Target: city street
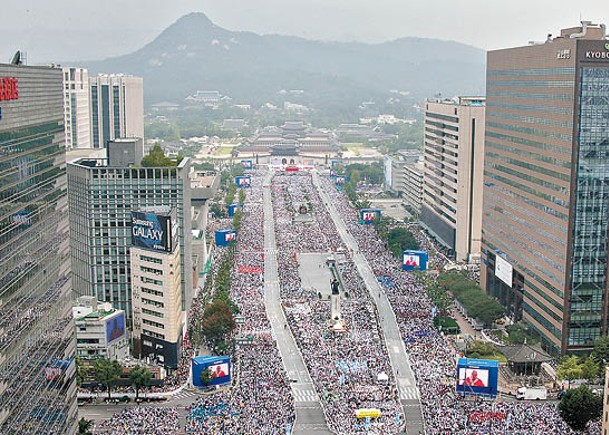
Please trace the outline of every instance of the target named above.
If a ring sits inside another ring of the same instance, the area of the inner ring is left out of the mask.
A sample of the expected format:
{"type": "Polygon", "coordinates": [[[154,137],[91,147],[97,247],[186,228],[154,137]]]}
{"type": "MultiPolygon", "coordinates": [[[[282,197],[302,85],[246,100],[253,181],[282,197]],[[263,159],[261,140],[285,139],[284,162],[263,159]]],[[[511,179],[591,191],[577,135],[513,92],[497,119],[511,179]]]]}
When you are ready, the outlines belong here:
{"type": "Polygon", "coordinates": [[[289,328],[285,327],[287,323],[281,304],[276,245],[273,218],[273,212],[270,187],[272,172],[265,177],[263,197],[264,201],[264,244],[265,248],[264,265],[264,294],[266,310],[289,378],[296,382],[291,382],[291,388],[295,403],[296,418],[292,434],[330,434],[320,402],[305,364],[289,328]]]}
{"type": "Polygon", "coordinates": [[[404,343],[400,335],[395,315],[385,294],[375,277],[366,259],[360,254],[358,245],[354,238],[350,235],[325,191],[321,188],[318,172],[312,172],[313,182],[327,207],[343,241],[349,250],[353,251],[353,258],[359,272],[377,306],[379,313],[381,326],[384,334],[390,360],[398,386],[400,399],[407,422],[407,431],[412,434],[423,433],[423,424],[419,396],[414,374],[410,366],[404,343]]]}

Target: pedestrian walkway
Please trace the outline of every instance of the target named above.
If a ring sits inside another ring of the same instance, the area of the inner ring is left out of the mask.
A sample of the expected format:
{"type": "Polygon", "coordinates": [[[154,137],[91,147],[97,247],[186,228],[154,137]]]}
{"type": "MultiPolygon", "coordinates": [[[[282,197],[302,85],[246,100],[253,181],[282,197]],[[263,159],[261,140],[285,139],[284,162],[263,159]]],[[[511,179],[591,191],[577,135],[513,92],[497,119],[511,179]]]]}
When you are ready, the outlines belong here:
{"type": "Polygon", "coordinates": [[[295,403],[296,419],[291,434],[298,435],[316,434],[325,435],[333,434],[328,427],[320,401],[301,354],[289,329],[284,327],[287,323],[281,304],[277,256],[274,227],[272,202],[270,187],[273,172],[269,172],[264,181],[263,201],[264,207],[264,253],[264,298],[267,315],[277,342],[284,366],[291,381],[291,388],[295,403]]]}
{"type": "Polygon", "coordinates": [[[312,174],[313,182],[329,212],[345,245],[353,254],[353,260],[361,277],[364,281],[377,307],[380,318],[380,325],[382,329],[387,347],[390,361],[399,389],[401,402],[407,422],[407,432],[412,434],[423,433],[424,429],[418,390],[414,374],[410,366],[408,355],[403,341],[400,335],[396,317],[386,296],[370,267],[366,259],[360,252],[357,242],[349,232],[327,194],[321,186],[318,174],[315,170],[312,174]]]}

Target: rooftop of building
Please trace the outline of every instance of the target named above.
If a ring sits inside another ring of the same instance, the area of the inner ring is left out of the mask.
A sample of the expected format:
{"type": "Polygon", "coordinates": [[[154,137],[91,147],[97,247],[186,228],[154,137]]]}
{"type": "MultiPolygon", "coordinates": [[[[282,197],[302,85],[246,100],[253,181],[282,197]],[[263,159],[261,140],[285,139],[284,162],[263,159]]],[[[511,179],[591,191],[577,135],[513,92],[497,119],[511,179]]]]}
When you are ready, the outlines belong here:
{"type": "Polygon", "coordinates": [[[449,105],[456,106],[485,106],[486,97],[482,96],[458,96],[451,98],[442,98],[428,99],[427,102],[449,105]]]}
{"type": "Polygon", "coordinates": [[[92,297],[85,297],[83,298],[79,298],[76,303],[77,305],[72,308],[72,315],[75,320],[101,320],[124,311],[113,308],[111,304],[107,302],[101,302],[97,301],[92,297]]]}
{"type": "Polygon", "coordinates": [[[68,165],[74,165],[93,170],[94,169],[104,169],[108,168],[113,169],[132,169],[136,170],[143,169],[149,170],[154,169],[166,169],[175,168],[184,169],[189,161],[188,157],[183,158],[176,166],[150,166],[130,165],[125,167],[109,166],[107,158],[103,158],[91,156],[92,157],[80,157],[73,160],[68,160],[68,165]]]}

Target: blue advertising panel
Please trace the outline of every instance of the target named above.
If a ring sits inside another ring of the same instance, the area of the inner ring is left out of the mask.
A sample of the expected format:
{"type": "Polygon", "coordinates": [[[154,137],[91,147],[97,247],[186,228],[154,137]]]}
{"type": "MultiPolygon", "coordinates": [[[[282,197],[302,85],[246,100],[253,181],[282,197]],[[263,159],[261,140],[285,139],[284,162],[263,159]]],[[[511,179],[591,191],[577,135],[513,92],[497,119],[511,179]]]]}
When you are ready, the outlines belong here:
{"type": "Polygon", "coordinates": [[[241,160],[241,163],[244,170],[249,170],[253,168],[253,164],[252,160],[241,160]]]}
{"type": "Polygon", "coordinates": [[[239,176],[235,177],[235,182],[238,187],[243,188],[247,188],[251,187],[251,178],[250,174],[245,176],[239,176]]]}
{"type": "Polygon", "coordinates": [[[460,358],[457,364],[457,372],[456,393],[464,395],[468,395],[496,397],[497,393],[499,361],[491,360],[460,358]]]}
{"type": "Polygon", "coordinates": [[[381,218],[381,209],[360,209],[360,223],[365,224],[371,224],[380,222],[381,218]]]}
{"type": "Polygon", "coordinates": [[[132,245],[143,248],[158,251],[172,252],[177,244],[178,233],[177,220],[171,215],[166,215],[137,211],[131,211],[132,223],[132,245]]]}
{"type": "Polygon", "coordinates": [[[108,344],[124,336],[125,334],[125,314],[121,312],[121,314],[110,319],[106,321],[106,339],[108,344]]]}
{"type": "Polygon", "coordinates": [[[337,175],[335,178],[335,183],[337,186],[341,186],[344,185],[345,181],[345,177],[341,175],[337,175]]]}
{"type": "Polygon", "coordinates": [[[235,242],[237,235],[237,231],[233,229],[227,230],[217,230],[215,234],[215,241],[217,246],[228,246],[231,242],[235,242]]]}
{"type": "Polygon", "coordinates": [[[194,387],[205,387],[231,383],[231,366],[230,357],[226,356],[200,356],[192,359],[192,379],[194,387]],[[209,377],[208,376],[209,382],[204,383],[203,375],[204,371],[208,371],[209,377]]]}
{"type": "Polygon", "coordinates": [[[233,204],[229,205],[228,209],[228,213],[229,217],[234,217],[235,213],[237,210],[241,210],[242,208],[241,204],[236,203],[238,204],[233,204]]]}
{"type": "Polygon", "coordinates": [[[423,271],[427,270],[428,257],[428,253],[424,251],[406,250],[403,253],[403,270],[409,271],[410,270],[418,270],[423,271]]]}

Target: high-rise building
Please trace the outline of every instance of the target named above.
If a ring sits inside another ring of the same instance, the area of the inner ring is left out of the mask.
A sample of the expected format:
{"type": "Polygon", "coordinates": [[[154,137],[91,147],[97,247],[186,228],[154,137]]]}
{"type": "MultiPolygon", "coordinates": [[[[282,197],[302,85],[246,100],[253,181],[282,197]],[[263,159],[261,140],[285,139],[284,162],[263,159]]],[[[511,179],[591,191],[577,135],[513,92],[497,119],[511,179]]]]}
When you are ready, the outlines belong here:
{"type": "Polygon", "coordinates": [[[91,110],[91,143],[94,148],[105,148],[109,140],[128,137],[133,138],[144,138],[143,84],[143,78],[124,75],[101,75],[89,78],[91,110]]]}
{"type": "Polygon", "coordinates": [[[149,207],[132,213],[132,246],[130,250],[131,260],[131,271],[133,318],[133,345],[135,358],[149,358],[171,369],[177,369],[180,360],[182,335],[184,323],[184,316],[180,278],[181,274],[180,261],[180,249],[177,240],[177,220],[175,211],[167,207],[149,207]]]}
{"type": "Polygon", "coordinates": [[[460,97],[454,100],[426,101],[424,128],[424,153],[425,165],[421,223],[438,241],[453,253],[457,261],[472,261],[480,257],[482,191],[483,187],[485,106],[484,97],[460,97]]]}
{"type": "Polygon", "coordinates": [[[71,295],[67,207],[62,70],[53,68],[0,65],[0,434],[68,434],[76,432],[77,420],[74,325],[71,314],[71,295]]]}
{"type": "Polygon", "coordinates": [[[83,158],[68,163],[68,197],[70,213],[70,245],[72,261],[72,284],[77,296],[85,295],[96,296],[98,300],[111,303],[113,307],[126,311],[128,325],[131,324],[132,300],[130,253],[132,234],[132,213],[145,207],[167,206],[177,210],[181,270],[180,275],[183,308],[187,309],[191,299],[193,278],[192,274],[190,183],[190,160],[186,157],[177,166],[165,167],[141,167],[136,164],[127,166],[111,166],[106,159],[83,158]]]}
{"type": "Polygon", "coordinates": [[[64,101],[64,124],[67,149],[87,148],[91,148],[91,141],[89,87],[89,78],[87,69],[74,67],[66,67],[62,69],[63,73],[64,101]]]}
{"type": "Polygon", "coordinates": [[[523,318],[541,338],[548,350],[561,353],[590,349],[595,339],[607,333],[608,310],[607,248],[609,209],[609,48],[604,26],[583,22],[582,26],[562,30],[559,37],[548,36],[547,41],[526,46],[489,52],[487,62],[487,98],[483,219],[481,285],[504,304],[515,319],[523,318]]]}

